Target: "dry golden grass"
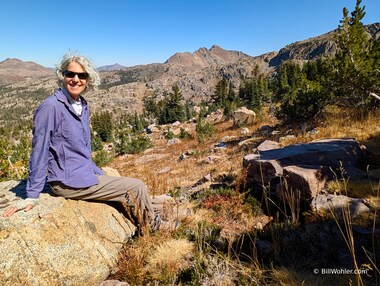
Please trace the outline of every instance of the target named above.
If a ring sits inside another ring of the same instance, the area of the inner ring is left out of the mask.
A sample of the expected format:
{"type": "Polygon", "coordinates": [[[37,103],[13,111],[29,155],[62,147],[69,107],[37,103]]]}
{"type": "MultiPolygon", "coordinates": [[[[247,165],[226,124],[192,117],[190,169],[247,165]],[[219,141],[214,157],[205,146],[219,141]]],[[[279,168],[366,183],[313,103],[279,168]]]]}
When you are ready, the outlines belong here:
{"type": "Polygon", "coordinates": [[[327,190],[331,193],[339,194],[357,198],[367,198],[375,196],[379,193],[379,184],[374,185],[368,180],[361,179],[359,180],[349,180],[345,182],[339,181],[332,181],[328,182],[327,186],[327,190]]]}
{"type": "Polygon", "coordinates": [[[185,268],[189,267],[189,261],[192,257],[194,252],[194,244],[185,239],[169,239],[155,246],[150,253],[147,258],[147,263],[146,268],[148,273],[149,272],[153,279],[160,281],[174,281],[178,273],[185,268]]]}
{"type": "MultiPolygon", "coordinates": [[[[315,128],[319,131],[312,135],[308,134],[305,130],[301,130],[301,125],[296,128],[292,128],[296,134],[296,138],[291,139],[284,141],[284,145],[295,144],[293,143],[309,142],[313,140],[325,138],[353,138],[362,143],[366,143],[371,145],[377,145],[377,149],[380,142],[380,125],[378,124],[380,117],[380,111],[375,112],[365,116],[354,116],[350,113],[332,107],[327,113],[325,120],[307,124],[308,129],[315,128]]],[[[377,155],[380,155],[380,148],[377,152],[377,155]]],[[[281,128],[287,128],[289,126],[281,128]]]]}
{"type": "Polygon", "coordinates": [[[137,239],[125,245],[119,255],[119,259],[117,269],[114,269],[113,273],[110,278],[122,281],[127,281],[131,285],[145,285],[150,281],[154,280],[167,282],[175,277],[181,269],[188,266],[192,256],[194,247],[192,243],[184,239],[173,239],[169,233],[165,232],[155,235],[148,234],[137,239]]]}
{"type": "Polygon", "coordinates": [[[354,138],[360,142],[364,142],[368,140],[371,136],[375,135],[379,135],[380,131],[379,121],[380,113],[379,111],[372,113],[370,113],[365,116],[358,115],[354,116],[350,113],[345,112],[340,110],[334,109],[329,112],[323,126],[320,129],[320,135],[326,138],[327,137],[339,138],[342,137],[350,137],[354,138]]]}
{"type": "MultiPolygon", "coordinates": [[[[236,147],[218,151],[213,148],[215,144],[219,142],[224,136],[240,136],[240,128],[233,128],[231,121],[216,124],[217,132],[213,139],[203,144],[199,144],[197,139],[183,139],[181,143],[167,146],[167,140],[159,139],[159,134],[153,135],[154,148],[146,151],[142,154],[119,156],[112,162],[111,166],[119,171],[121,175],[135,177],[142,179],[148,186],[152,194],[163,194],[176,187],[182,187],[191,186],[206,175],[209,174],[228,172],[232,170],[241,171],[243,152],[236,147]],[[191,149],[194,154],[181,161],[178,160],[181,154],[191,149]],[[142,160],[145,156],[146,160],[142,160]]],[[[250,130],[254,130],[259,126],[250,126],[250,130]]]]}
{"type": "Polygon", "coordinates": [[[202,209],[197,209],[191,217],[192,218],[188,221],[188,225],[187,226],[193,229],[196,229],[199,223],[204,222],[202,221],[212,222],[213,213],[211,210],[207,209],[204,209],[200,208],[202,209]]]}
{"type": "Polygon", "coordinates": [[[143,285],[147,272],[145,268],[147,253],[150,247],[148,247],[154,243],[155,237],[151,236],[146,236],[130,243],[125,245],[119,255],[118,265],[114,272],[111,276],[113,279],[117,279],[121,281],[127,281],[133,285],[143,285]]]}
{"type": "MultiPolygon", "coordinates": [[[[121,175],[126,176],[135,177],[143,180],[149,188],[151,194],[156,195],[166,193],[176,187],[185,187],[190,186],[206,175],[211,174],[235,171],[241,172],[242,162],[242,158],[245,152],[236,146],[218,151],[213,148],[215,144],[221,142],[222,138],[228,136],[240,138],[241,128],[234,127],[232,120],[217,122],[213,123],[217,131],[213,137],[202,145],[197,141],[194,123],[184,123],[183,127],[189,130],[191,137],[190,139],[181,139],[181,143],[168,146],[166,139],[163,139],[161,133],[166,127],[162,128],[159,132],[152,134],[152,139],[154,148],[147,150],[142,154],[118,156],[109,166],[118,170],[121,175]],[[181,161],[178,160],[181,154],[191,149],[194,154],[181,161]]],[[[264,109],[264,116],[258,119],[256,123],[248,127],[251,132],[255,131],[262,125],[269,125],[273,126],[277,123],[276,119],[267,115],[268,111],[264,109]]]]}

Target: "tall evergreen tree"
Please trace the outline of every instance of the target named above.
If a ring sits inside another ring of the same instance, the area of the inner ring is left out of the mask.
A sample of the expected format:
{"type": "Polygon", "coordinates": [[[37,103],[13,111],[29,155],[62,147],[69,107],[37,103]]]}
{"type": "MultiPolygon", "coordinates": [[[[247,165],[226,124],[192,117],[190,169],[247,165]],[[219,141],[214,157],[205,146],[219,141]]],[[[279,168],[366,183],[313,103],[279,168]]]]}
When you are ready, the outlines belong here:
{"type": "Polygon", "coordinates": [[[229,90],[228,92],[229,83],[227,79],[223,77],[223,78],[218,81],[216,85],[214,94],[211,96],[212,104],[214,108],[215,109],[222,108],[226,103],[228,95],[229,90]]]}
{"type": "Polygon", "coordinates": [[[194,117],[195,113],[193,109],[193,104],[190,100],[186,100],[185,104],[185,108],[186,120],[189,120],[194,117]]]}
{"type": "Polygon", "coordinates": [[[144,121],[143,117],[137,114],[137,112],[135,112],[135,113],[131,121],[132,121],[132,130],[134,133],[138,133],[143,131],[144,129],[144,121]]]}
{"type": "Polygon", "coordinates": [[[156,117],[158,117],[160,113],[160,109],[158,104],[153,97],[154,96],[144,97],[144,106],[145,110],[149,116],[156,117]]]}
{"type": "Polygon", "coordinates": [[[113,125],[111,112],[107,111],[102,111],[104,112],[96,112],[92,115],[91,119],[91,123],[93,131],[95,131],[99,137],[103,142],[108,142],[112,140],[113,125]]]}
{"type": "Polygon", "coordinates": [[[227,101],[231,102],[229,103],[235,102],[237,101],[237,97],[235,92],[234,90],[234,86],[232,82],[230,81],[229,81],[227,97],[227,101]]]}
{"type": "Polygon", "coordinates": [[[369,94],[379,88],[379,55],[376,51],[378,43],[372,40],[366,33],[362,20],[365,15],[365,6],[361,7],[361,0],[357,0],[355,8],[350,17],[347,7],[343,9],[343,18],[340,22],[338,39],[339,49],[334,62],[335,72],[335,79],[334,92],[337,97],[337,101],[347,107],[362,107],[366,109],[370,106],[374,106],[373,98],[369,94]]]}
{"type": "Polygon", "coordinates": [[[160,107],[161,111],[159,118],[159,123],[162,124],[172,123],[176,121],[183,121],[186,119],[186,115],[184,105],[183,106],[182,102],[184,99],[181,92],[179,87],[177,83],[172,86],[172,92],[170,93],[169,94],[167,98],[163,100],[160,107]]]}
{"type": "Polygon", "coordinates": [[[239,89],[239,94],[238,96],[242,103],[259,114],[262,112],[263,104],[264,100],[269,98],[268,78],[265,74],[260,74],[257,65],[252,72],[252,77],[244,79],[239,89]]]}
{"type": "Polygon", "coordinates": [[[331,64],[328,60],[320,59],[320,60],[309,62],[302,67],[293,63],[284,63],[280,69],[275,80],[276,84],[276,99],[279,104],[277,112],[277,116],[282,119],[289,122],[299,122],[306,121],[314,117],[318,116],[331,101],[331,64]]]}

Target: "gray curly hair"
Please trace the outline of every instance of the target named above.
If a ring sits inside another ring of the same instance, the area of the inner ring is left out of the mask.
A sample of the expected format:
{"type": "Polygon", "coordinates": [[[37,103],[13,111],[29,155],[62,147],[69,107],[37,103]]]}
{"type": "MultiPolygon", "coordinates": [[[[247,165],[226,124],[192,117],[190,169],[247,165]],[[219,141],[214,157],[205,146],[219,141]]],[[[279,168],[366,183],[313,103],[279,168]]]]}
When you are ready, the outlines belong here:
{"type": "Polygon", "coordinates": [[[98,73],[94,67],[89,59],[81,55],[72,53],[73,52],[67,52],[62,58],[60,64],[56,66],[56,74],[58,81],[59,86],[63,86],[64,78],[63,73],[67,68],[71,62],[76,62],[81,65],[84,69],[89,75],[89,78],[86,87],[85,91],[90,90],[96,90],[97,88],[100,84],[100,77],[98,73]]]}

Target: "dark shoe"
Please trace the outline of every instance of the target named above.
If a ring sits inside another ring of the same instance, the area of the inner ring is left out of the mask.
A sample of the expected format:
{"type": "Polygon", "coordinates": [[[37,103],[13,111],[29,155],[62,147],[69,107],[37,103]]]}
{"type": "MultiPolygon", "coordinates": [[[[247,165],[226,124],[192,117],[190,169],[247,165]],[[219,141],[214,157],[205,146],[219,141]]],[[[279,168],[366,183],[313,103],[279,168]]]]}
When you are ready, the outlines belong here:
{"type": "Polygon", "coordinates": [[[151,222],[150,225],[151,231],[153,231],[153,232],[158,230],[158,228],[159,230],[162,223],[162,220],[160,215],[158,214],[156,214],[154,218],[151,222]]]}

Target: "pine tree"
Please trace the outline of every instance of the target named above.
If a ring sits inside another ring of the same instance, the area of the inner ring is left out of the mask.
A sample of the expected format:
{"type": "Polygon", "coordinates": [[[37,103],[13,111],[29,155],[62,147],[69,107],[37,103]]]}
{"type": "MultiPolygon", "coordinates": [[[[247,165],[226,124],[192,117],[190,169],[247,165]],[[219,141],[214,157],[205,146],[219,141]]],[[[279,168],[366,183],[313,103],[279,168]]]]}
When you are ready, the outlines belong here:
{"type": "Polygon", "coordinates": [[[361,7],[361,0],[357,0],[355,8],[350,17],[347,7],[343,9],[343,18],[340,22],[338,39],[339,51],[336,56],[334,63],[335,70],[334,91],[337,98],[337,102],[347,107],[361,107],[366,109],[370,106],[374,106],[373,98],[369,94],[379,89],[379,53],[376,52],[378,44],[367,36],[363,23],[361,22],[365,15],[365,6],[361,7]]]}
{"type": "Polygon", "coordinates": [[[139,116],[136,111],[135,113],[132,120],[132,130],[134,133],[138,133],[143,131],[144,129],[143,120],[142,116],[139,116]]]}
{"type": "Polygon", "coordinates": [[[194,110],[193,109],[193,104],[190,100],[186,100],[185,107],[186,120],[189,120],[193,118],[195,114],[194,110]]]}
{"type": "Polygon", "coordinates": [[[223,108],[223,107],[226,103],[228,95],[229,89],[228,91],[229,83],[227,79],[223,77],[223,78],[218,81],[216,85],[214,94],[211,97],[213,108],[215,110],[219,108],[223,108]]]}
{"type": "Polygon", "coordinates": [[[113,124],[112,118],[112,114],[108,111],[103,111],[105,112],[97,112],[92,115],[91,120],[92,128],[103,142],[108,142],[112,140],[113,124]]]}
{"type": "Polygon", "coordinates": [[[172,86],[172,91],[165,100],[159,103],[160,108],[159,123],[162,124],[172,123],[176,121],[182,122],[186,119],[186,115],[184,106],[181,102],[183,101],[183,96],[177,83],[172,86]]]}
{"type": "Polygon", "coordinates": [[[148,114],[150,116],[154,117],[158,117],[160,113],[160,109],[158,104],[153,97],[154,96],[150,96],[145,98],[144,99],[144,106],[145,110],[148,114]]]}
{"type": "Polygon", "coordinates": [[[234,90],[234,86],[232,82],[230,81],[229,80],[228,86],[228,90],[226,98],[226,101],[231,102],[233,102],[237,100],[236,94],[234,90]]]}
{"type": "Polygon", "coordinates": [[[253,71],[251,78],[247,78],[243,80],[241,85],[239,89],[239,94],[238,96],[242,103],[259,114],[262,112],[264,98],[265,99],[269,97],[268,82],[268,78],[264,75],[259,73],[256,66],[253,71]]]}

